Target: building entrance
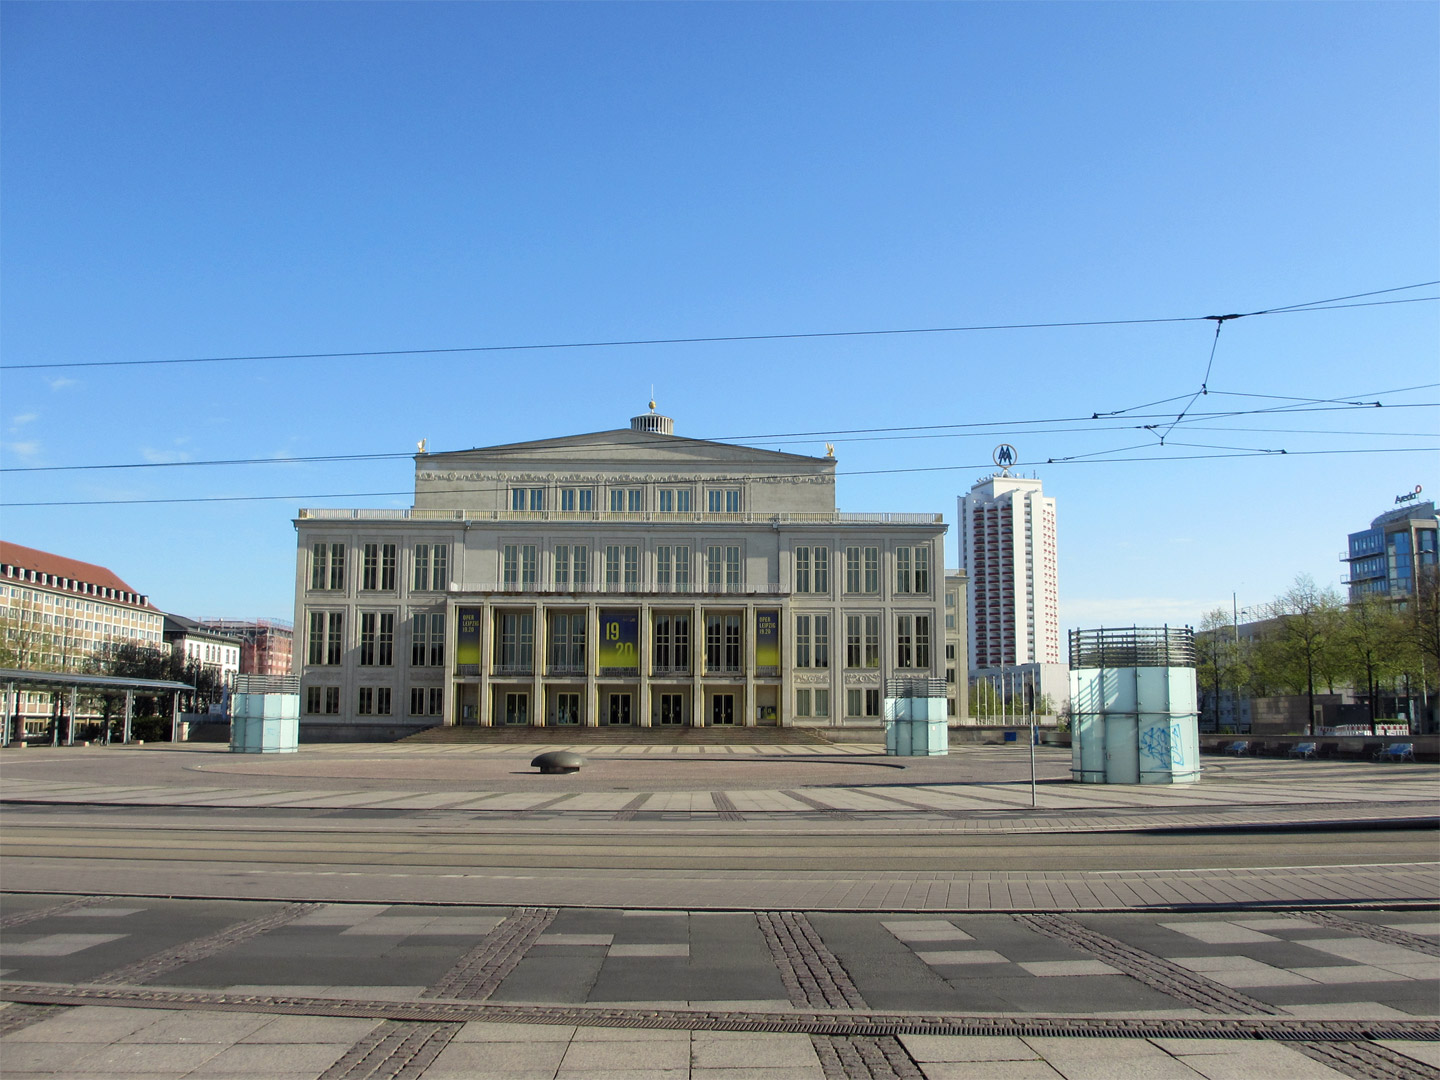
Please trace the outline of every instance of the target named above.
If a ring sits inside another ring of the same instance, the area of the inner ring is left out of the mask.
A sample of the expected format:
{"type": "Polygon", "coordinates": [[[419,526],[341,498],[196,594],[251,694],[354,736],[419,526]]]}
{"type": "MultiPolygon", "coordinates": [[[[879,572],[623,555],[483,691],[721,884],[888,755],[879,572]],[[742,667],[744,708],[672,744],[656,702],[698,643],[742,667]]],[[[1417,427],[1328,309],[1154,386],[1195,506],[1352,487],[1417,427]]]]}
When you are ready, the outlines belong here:
{"type": "Polygon", "coordinates": [[[503,722],[507,725],[528,725],[530,721],[529,714],[529,694],[522,692],[508,692],[503,695],[503,722]]]}
{"type": "Polygon", "coordinates": [[[608,705],[607,716],[609,724],[618,724],[629,725],[631,721],[631,715],[632,695],[628,693],[611,693],[608,697],[608,705]]]}
{"type": "Polygon", "coordinates": [[[558,726],[569,725],[578,725],[580,721],[580,694],[571,692],[561,692],[556,694],[554,699],[555,705],[553,723],[558,726]]]}
{"type": "Polygon", "coordinates": [[[664,725],[682,725],[684,721],[684,694],[660,694],[659,699],[659,724],[664,725]]]}
{"type": "Polygon", "coordinates": [[[731,725],[735,724],[734,713],[734,694],[716,694],[712,697],[711,720],[712,725],[731,725]]]}

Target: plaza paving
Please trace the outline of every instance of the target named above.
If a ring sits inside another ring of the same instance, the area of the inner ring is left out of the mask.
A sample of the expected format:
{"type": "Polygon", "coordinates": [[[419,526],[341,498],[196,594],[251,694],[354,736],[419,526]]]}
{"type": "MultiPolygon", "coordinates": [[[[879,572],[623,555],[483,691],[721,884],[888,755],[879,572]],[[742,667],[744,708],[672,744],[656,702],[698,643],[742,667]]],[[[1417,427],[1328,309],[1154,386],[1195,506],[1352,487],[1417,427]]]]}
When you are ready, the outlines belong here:
{"type": "Polygon", "coordinates": [[[0,1074],[6,1077],[546,1078],[695,1080],[1016,1077],[1440,1077],[1440,938],[1434,833],[1413,826],[1436,815],[1437,769],[1338,762],[1220,761],[1190,788],[1083,788],[1068,783],[1068,755],[1040,747],[1037,806],[1032,809],[1026,748],[985,748],[897,767],[870,747],[578,747],[591,763],[577,776],[541,777],[527,767],[537,747],[396,747],[309,748],[288,758],[238,758],[203,749],[29,749],[0,756],[6,891],[0,931],[0,1074]],[[1009,845],[1038,859],[1140,860],[1160,869],[865,869],[974,856],[1009,845]],[[1168,847],[1178,851],[1291,853],[1286,866],[1168,866],[1168,847]],[[651,870],[567,867],[586,848],[629,859],[634,837],[654,843],[651,870]],[[491,860],[486,837],[530,836],[549,861],[517,875],[513,847],[491,860]],[[784,870],[784,843],[853,871],[784,870]],[[268,837],[258,852],[221,850],[236,837],[220,821],[256,827],[268,837]],[[146,832],[173,844],[126,849],[124,834],[146,832]],[[287,842],[314,867],[272,863],[287,842]],[[1383,841],[1420,856],[1386,866],[1383,841]],[[70,884],[45,891],[29,883],[63,878],[70,884]],[[713,851],[688,868],[691,847],[713,851]],[[1317,829],[1325,847],[1302,847],[1317,829]]]}

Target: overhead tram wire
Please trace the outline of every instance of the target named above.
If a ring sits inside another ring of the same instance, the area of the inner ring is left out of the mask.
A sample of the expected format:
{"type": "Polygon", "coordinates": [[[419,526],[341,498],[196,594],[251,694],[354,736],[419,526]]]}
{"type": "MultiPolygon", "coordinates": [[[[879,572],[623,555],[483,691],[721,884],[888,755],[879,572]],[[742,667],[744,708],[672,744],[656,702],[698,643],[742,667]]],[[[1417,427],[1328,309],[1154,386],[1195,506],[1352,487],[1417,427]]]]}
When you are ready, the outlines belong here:
{"type": "Polygon", "coordinates": [[[1440,296],[1346,304],[1335,302],[1440,285],[1440,279],[1315,301],[1222,316],[1197,316],[1057,321],[953,326],[683,337],[428,348],[359,350],[307,353],[239,355],[161,359],[78,361],[0,365],[0,373],[11,371],[208,364],[292,360],[356,359],[369,357],[454,355],[483,353],[752,342],[940,334],[953,333],[1187,323],[1335,309],[1440,300],[1440,296]]]}
{"type": "MultiPolygon", "coordinates": [[[[1119,464],[1153,462],[1169,462],[1258,457],[1413,453],[1434,453],[1434,447],[1361,448],[1305,450],[1263,450],[1216,454],[1115,458],[1101,456],[1154,446],[1149,443],[1086,454],[1019,462],[1010,467],[1018,469],[1045,465],[1084,464],[1119,464]]],[[[416,497],[413,488],[397,491],[268,495],[207,496],[139,499],[63,500],[0,503],[2,509],[87,506],[125,506],[316,500],[416,497]]],[[[836,477],[896,475],[965,471],[995,468],[992,461],[957,465],[838,471],[836,477]]],[[[752,479],[770,479],[788,474],[767,474],[760,476],[744,474],[713,477],[715,482],[741,482],[752,479]]],[[[424,492],[427,496],[467,493],[473,489],[443,489],[424,492]]]]}
{"type": "MultiPolygon", "coordinates": [[[[820,438],[850,442],[999,436],[1019,434],[1049,434],[1065,431],[1148,430],[1154,425],[1120,425],[1074,429],[1026,429],[1026,425],[1087,423],[1097,418],[1117,417],[1129,414],[1129,409],[1082,416],[1038,418],[1010,421],[990,421],[967,424],[920,425],[713,437],[698,441],[721,442],[795,442],[820,438]]],[[[410,452],[342,454],[204,460],[0,467],[0,474],[14,474],[135,469],[163,469],[337,463],[412,459],[419,455],[410,452]]],[[[1211,394],[1292,401],[1292,405],[1193,414],[1188,422],[1260,415],[1345,411],[1377,407],[1392,409],[1437,407],[1436,402],[1386,404],[1378,401],[1356,401],[1351,398],[1294,398],[1276,395],[1213,391],[1211,394]]],[[[1370,392],[1376,396],[1434,388],[1440,384],[1423,384],[1399,389],[1370,392]]],[[[620,448],[628,443],[589,443],[590,448],[620,448]]],[[[477,447],[448,451],[435,451],[433,455],[462,453],[490,448],[477,447]]],[[[1131,414],[1131,419],[1157,419],[1170,414],[1131,414]]],[[[547,448],[532,448],[529,452],[539,455],[547,448]]],[[[570,447],[555,447],[556,451],[572,452],[570,447]]],[[[1429,433],[1397,433],[1425,437],[1429,433]]],[[[1321,431],[1296,433],[1326,434],[1321,431]]]]}

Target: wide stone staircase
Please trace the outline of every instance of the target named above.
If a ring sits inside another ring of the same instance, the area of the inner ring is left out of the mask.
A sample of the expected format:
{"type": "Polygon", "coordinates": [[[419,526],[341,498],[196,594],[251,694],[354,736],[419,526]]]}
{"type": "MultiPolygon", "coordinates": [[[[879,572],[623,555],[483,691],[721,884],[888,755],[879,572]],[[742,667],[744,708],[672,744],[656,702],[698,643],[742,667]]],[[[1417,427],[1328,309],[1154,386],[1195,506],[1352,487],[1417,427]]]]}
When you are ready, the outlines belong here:
{"type": "Polygon", "coordinates": [[[404,743],[433,743],[466,745],[551,743],[559,744],[733,745],[831,745],[831,741],[816,729],[772,726],[731,726],[695,727],[675,725],[648,727],[623,725],[542,727],[520,725],[491,727],[471,725],[439,725],[405,738],[404,743]]]}

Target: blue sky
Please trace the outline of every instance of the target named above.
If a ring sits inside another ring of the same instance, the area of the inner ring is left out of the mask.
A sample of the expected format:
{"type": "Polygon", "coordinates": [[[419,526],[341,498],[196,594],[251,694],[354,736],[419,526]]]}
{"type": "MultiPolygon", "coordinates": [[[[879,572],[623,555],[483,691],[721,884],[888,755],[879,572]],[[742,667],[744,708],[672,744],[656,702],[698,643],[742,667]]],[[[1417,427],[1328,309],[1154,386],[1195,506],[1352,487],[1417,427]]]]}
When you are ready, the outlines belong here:
{"type": "MultiPolygon", "coordinates": [[[[1241,394],[1380,401],[1384,407],[1216,418],[1179,426],[1164,445],[1142,426],[1177,414],[1185,399],[1092,424],[1071,420],[1193,393],[1203,379],[1215,325],[1204,321],[981,332],[154,366],[18,369],[21,365],[1181,317],[1252,311],[1440,279],[1440,9],[1428,4],[3,4],[0,468],[411,452],[422,436],[438,451],[625,426],[653,392],[679,433],[819,454],[835,441],[846,510],[953,511],[1003,440],[1058,499],[1064,625],[1195,621],[1206,608],[1268,601],[1302,572],[1338,584],[1344,539],[1419,483],[1436,492],[1439,303],[1421,302],[1247,318],[1224,324],[1200,413],[1287,405],[1241,394]],[[824,434],[902,427],[906,438],[824,434]]],[[[400,506],[412,481],[409,459],[364,462],[0,473],[0,536],[109,567],[165,608],[191,615],[293,615],[294,515],[300,506],[400,506]],[[265,501],[115,502],[255,496],[265,501]]],[[[1371,300],[1436,296],[1433,286],[1371,300]]]]}

